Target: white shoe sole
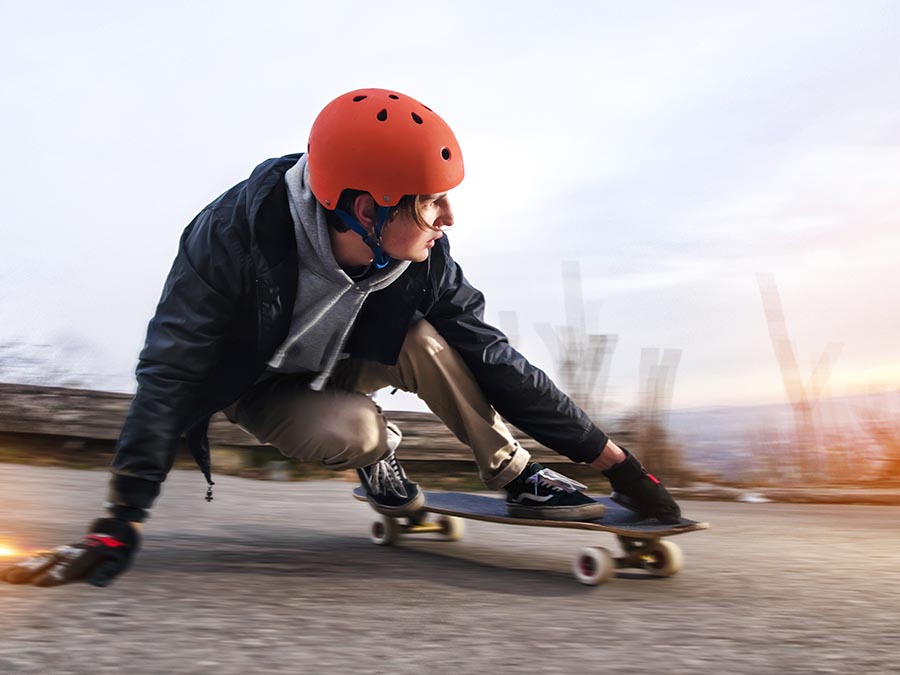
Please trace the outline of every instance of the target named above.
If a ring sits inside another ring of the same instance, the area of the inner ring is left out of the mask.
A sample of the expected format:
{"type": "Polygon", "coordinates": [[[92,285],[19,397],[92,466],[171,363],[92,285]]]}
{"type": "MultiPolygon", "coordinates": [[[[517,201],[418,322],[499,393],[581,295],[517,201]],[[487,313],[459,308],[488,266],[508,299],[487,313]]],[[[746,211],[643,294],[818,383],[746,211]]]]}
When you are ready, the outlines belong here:
{"type": "Polygon", "coordinates": [[[420,490],[417,495],[410,501],[405,504],[394,507],[386,506],[380,504],[374,500],[370,495],[367,500],[373,510],[380,514],[392,517],[402,517],[412,515],[420,511],[425,504],[425,496],[420,490]]]}

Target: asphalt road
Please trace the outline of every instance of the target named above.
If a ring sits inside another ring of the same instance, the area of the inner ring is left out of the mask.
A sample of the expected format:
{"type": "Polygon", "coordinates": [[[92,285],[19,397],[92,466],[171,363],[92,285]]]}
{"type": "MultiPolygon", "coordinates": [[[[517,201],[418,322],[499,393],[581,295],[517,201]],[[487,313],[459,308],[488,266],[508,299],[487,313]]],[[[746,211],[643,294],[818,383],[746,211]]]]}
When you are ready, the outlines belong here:
{"type": "MultiPolygon", "coordinates": [[[[218,477],[215,501],[206,504],[199,472],[173,472],[146,531],[144,547],[135,567],[106,590],[81,584],[52,589],[0,585],[0,673],[478,673],[852,673],[900,673],[900,507],[757,504],[685,501],[686,515],[711,522],[712,529],[675,538],[685,553],[685,570],[664,580],[624,572],[604,586],[588,587],[576,583],[569,572],[572,557],[583,545],[617,546],[612,535],[467,522],[467,535],[461,542],[405,541],[400,547],[376,547],[368,540],[369,508],[350,499],[348,482],[277,483],[218,477]]],[[[0,543],[34,550],[76,539],[84,525],[101,511],[106,472],[87,472],[0,464],[0,543]]]]}

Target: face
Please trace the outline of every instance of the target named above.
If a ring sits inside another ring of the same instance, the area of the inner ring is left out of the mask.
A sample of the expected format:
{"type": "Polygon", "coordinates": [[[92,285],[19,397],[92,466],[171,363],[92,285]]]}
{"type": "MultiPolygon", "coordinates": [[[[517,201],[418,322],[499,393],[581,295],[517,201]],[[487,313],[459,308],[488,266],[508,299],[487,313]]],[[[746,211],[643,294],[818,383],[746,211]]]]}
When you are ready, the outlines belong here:
{"type": "Polygon", "coordinates": [[[422,196],[420,202],[420,212],[423,220],[434,229],[423,230],[411,216],[399,213],[384,226],[382,233],[382,248],[393,259],[421,262],[426,260],[437,239],[443,236],[442,229],[453,225],[453,215],[447,193],[422,196]]]}

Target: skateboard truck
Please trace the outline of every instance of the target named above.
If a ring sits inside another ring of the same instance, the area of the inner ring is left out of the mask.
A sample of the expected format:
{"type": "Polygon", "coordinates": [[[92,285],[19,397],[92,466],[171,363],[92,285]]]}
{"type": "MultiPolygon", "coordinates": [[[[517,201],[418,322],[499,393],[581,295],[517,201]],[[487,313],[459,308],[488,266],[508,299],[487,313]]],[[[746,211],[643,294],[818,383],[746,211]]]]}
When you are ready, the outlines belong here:
{"type": "Polygon", "coordinates": [[[432,522],[427,522],[427,512],[420,512],[414,516],[403,519],[386,516],[372,522],[370,532],[370,538],[376,545],[391,545],[398,542],[405,535],[413,535],[433,533],[441,535],[444,541],[458,541],[464,534],[464,523],[461,518],[445,515],[440,515],[432,522]]]}

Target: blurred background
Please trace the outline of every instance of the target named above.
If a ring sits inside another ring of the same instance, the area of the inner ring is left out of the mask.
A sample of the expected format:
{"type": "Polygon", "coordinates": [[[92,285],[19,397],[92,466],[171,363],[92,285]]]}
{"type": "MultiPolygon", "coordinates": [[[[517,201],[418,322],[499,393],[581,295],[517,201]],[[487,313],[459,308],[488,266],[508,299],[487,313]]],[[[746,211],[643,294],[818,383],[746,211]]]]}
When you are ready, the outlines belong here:
{"type": "MultiPolygon", "coordinates": [[[[488,299],[487,320],[505,329],[515,345],[563,387],[615,438],[634,448],[671,483],[712,482],[753,485],[878,484],[900,481],[900,289],[898,278],[900,191],[900,5],[872,0],[865,2],[662,3],[570,2],[528,6],[513,2],[354,3],[218,2],[0,3],[0,59],[4,96],[0,115],[3,161],[0,165],[0,430],[6,459],[18,460],[52,448],[82,462],[95,443],[106,460],[134,386],[136,358],[183,228],[201,208],[267,158],[304,149],[311,121],[326,103],[343,91],[370,86],[397,89],[433,107],[455,130],[465,155],[467,179],[452,194],[457,224],[450,236],[455,257],[488,299]]],[[[431,421],[415,396],[382,393],[377,400],[408,422],[411,455],[425,454],[431,421]]],[[[219,449],[251,446],[220,426],[219,449]]],[[[238,471],[251,476],[259,460],[232,456],[238,471]]],[[[444,438],[448,461],[466,454],[444,438]]]]}

